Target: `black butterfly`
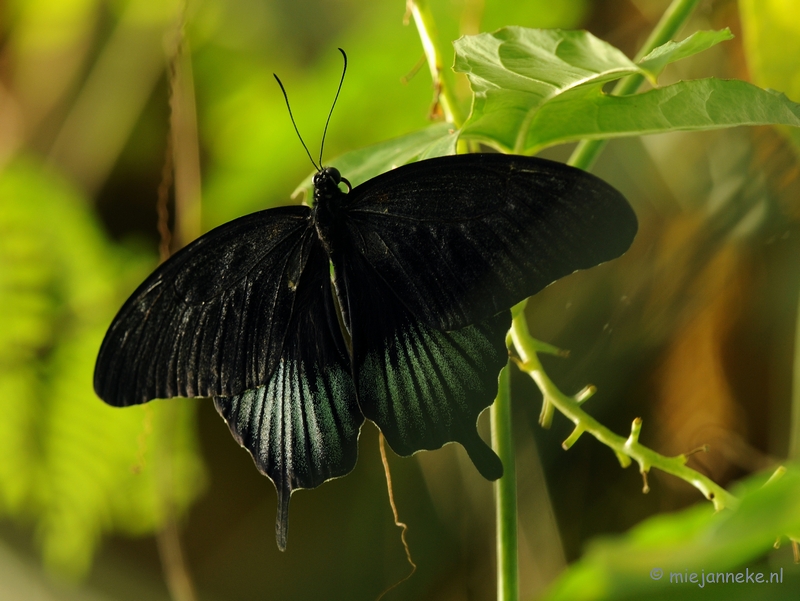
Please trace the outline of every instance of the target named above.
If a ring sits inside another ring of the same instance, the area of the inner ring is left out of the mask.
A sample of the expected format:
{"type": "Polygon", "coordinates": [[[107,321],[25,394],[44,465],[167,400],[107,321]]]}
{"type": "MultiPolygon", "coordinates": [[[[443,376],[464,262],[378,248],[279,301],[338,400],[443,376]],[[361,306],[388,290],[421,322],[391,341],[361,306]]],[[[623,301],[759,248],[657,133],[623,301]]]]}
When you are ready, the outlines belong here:
{"type": "Polygon", "coordinates": [[[276,532],[280,548],[285,548],[289,497],[294,488],[314,488],[328,479],[349,473],[356,463],[358,433],[365,416],[374,421],[400,456],[460,441],[482,475],[491,480],[503,475],[500,460],[476,433],[476,418],[495,399],[498,372],[508,359],[504,338],[511,322],[508,308],[563,276],[617,257],[628,249],[637,229],[636,216],[622,195],[597,177],[566,165],[535,158],[497,154],[470,154],[430,159],[396,168],[346,192],[339,190],[340,174],[326,167],[314,177],[314,207],[286,206],[249,214],[210,231],[165,262],[134,292],[115,318],[99,351],[94,383],[97,394],[112,406],[128,406],[156,398],[211,396],[238,442],[250,451],[259,470],[274,481],[280,498],[276,532]],[[330,263],[336,279],[331,287],[330,263]]]}
{"type": "Polygon", "coordinates": [[[578,169],[542,159],[500,154],[470,154],[430,159],[399,167],[353,188],[334,168],[319,169],[314,178],[314,206],[284,206],[244,216],[208,232],[166,261],[132,294],[112,323],[99,352],[94,379],[95,392],[110,405],[127,406],[165,397],[211,397],[237,441],[251,453],[258,469],[273,481],[278,492],[277,541],[282,550],[286,545],[289,498],[294,489],[316,487],[326,480],[349,473],[356,463],[358,434],[365,417],[376,423],[395,452],[404,456],[453,441],[461,443],[482,475],[491,480],[502,476],[502,462],[477,434],[476,419],[496,396],[498,373],[507,360],[505,336],[511,322],[509,308],[566,274],[618,257],[630,246],[637,228],[636,216],[622,195],[600,179],[578,169]]]}

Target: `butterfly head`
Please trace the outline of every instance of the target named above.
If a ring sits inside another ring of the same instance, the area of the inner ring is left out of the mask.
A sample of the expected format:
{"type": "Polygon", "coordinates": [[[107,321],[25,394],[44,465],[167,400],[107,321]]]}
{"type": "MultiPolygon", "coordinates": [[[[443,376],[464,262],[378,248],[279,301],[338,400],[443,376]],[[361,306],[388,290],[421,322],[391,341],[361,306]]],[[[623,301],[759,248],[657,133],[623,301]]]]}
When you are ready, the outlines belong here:
{"type": "Polygon", "coordinates": [[[352,188],[348,180],[342,177],[339,171],[333,167],[325,167],[314,175],[313,180],[315,205],[321,202],[329,202],[334,199],[343,194],[342,190],[338,187],[340,183],[345,183],[349,192],[352,188]]]}

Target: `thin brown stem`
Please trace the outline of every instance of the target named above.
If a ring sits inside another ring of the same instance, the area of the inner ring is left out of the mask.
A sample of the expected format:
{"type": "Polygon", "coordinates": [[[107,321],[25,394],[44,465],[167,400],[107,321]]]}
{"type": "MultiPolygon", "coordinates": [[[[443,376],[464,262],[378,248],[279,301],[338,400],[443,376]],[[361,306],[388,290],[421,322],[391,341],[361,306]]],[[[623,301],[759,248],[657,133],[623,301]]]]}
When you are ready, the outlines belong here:
{"type": "Polygon", "coordinates": [[[382,462],[387,483],[388,494],[395,525],[401,529],[401,540],[406,554],[407,560],[411,567],[411,571],[404,577],[383,591],[377,599],[379,601],[389,592],[410,578],[415,572],[417,567],[411,556],[410,548],[406,539],[406,534],[408,530],[408,526],[404,522],[400,521],[399,514],[394,500],[391,476],[385,445],[385,439],[382,433],[379,433],[379,446],[382,462]]]}
{"type": "Polygon", "coordinates": [[[157,534],[157,542],[160,559],[170,595],[174,601],[196,601],[197,597],[194,588],[185,560],[181,542],[179,530],[172,511],[163,527],[157,534]]]}
{"type": "Polygon", "coordinates": [[[169,226],[169,210],[168,206],[169,196],[169,192],[172,187],[173,181],[173,168],[174,170],[172,135],[167,136],[166,147],[164,161],[162,168],[161,179],[158,187],[156,208],[157,214],[157,227],[159,235],[159,260],[161,264],[168,259],[171,253],[172,233],[169,226]]]}
{"type": "MultiPolygon", "coordinates": [[[[184,32],[186,6],[183,2],[175,24],[173,45],[170,49],[168,64],[170,116],[165,158],[157,197],[158,229],[160,237],[159,251],[161,263],[170,257],[173,238],[183,245],[199,235],[199,162],[192,159],[197,153],[197,134],[193,87],[191,81],[191,64],[184,32]],[[170,231],[168,207],[169,190],[175,185],[175,235],[170,231]]],[[[171,424],[176,423],[181,406],[174,401],[162,412],[161,417],[166,426],[161,432],[156,465],[158,486],[164,514],[164,522],[156,537],[164,578],[173,601],[196,601],[197,597],[182,547],[177,520],[177,509],[171,494],[174,487],[173,459],[174,453],[171,424]]]]}
{"type": "Polygon", "coordinates": [[[199,139],[191,57],[189,42],[183,34],[182,24],[171,65],[171,120],[170,124],[174,166],[175,210],[175,234],[179,247],[187,244],[199,236],[201,232],[201,177],[199,151],[199,139]]]}

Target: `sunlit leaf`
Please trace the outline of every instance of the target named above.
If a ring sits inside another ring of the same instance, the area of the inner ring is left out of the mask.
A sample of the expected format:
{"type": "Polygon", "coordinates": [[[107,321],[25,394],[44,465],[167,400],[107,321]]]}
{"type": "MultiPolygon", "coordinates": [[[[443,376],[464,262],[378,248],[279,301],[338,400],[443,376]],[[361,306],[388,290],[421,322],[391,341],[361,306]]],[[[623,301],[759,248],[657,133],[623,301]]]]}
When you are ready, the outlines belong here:
{"type": "Polygon", "coordinates": [[[662,133],[673,131],[707,130],[747,125],[783,124],[800,128],[800,105],[791,101],[782,94],[771,90],[764,90],[744,81],[709,78],[682,82],[630,96],[612,96],[605,94],[598,88],[580,88],[547,104],[532,119],[525,145],[529,153],[547,146],[585,138],[594,139],[662,133]]]}
{"type": "MultiPolygon", "coordinates": [[[[587,33],[531,30],[509,28],[494,33],[462,38],[456,43],[457,55],[456,68],[468,74],[475,96],[472,115],[463,128],[463,136],[475,138],[506,151],[534,153],[547,146],[583,139],[598,139],[659,133],[680,130],[703,130],[744,125],[778,124],[800,126],[800,106],[780,94],[737,80],[706,79],[682,82],[632,96],[611,96],[602,92],[606,81],[642,71],[617,50],[587,33]]],[[[663,59],[676,60],[685,52],[697,51],[727,36],[721,32],[717,35],[702,36],[683,46],[665,48],[663,59]]],[[[660,62],[657,54],[652,60],[660,62]]]]}
{"type": "Polygon", "coordinates": [[[689,57],[706,50],[722,42],[729,40],[734,37],[728,28],[718,31],[699,31],[679,42],[668,42],[656,48],[645,56],[638,64],[643,69],[656,76],[669,64],[689,57]]]}
{"type": "Polygon", "coordinates": [[[577,87],[592,84],[599,87],[608,82],[629,74],[645,73],[619,50],[584,31],[541,30],[509,27],[493,33],[462,37],[454,43],[456,51],[455,70],[467,74],[474,94],[472,112],[463,129],[463,135],[497,146],[507,151],[521,152],[526,149],[525,137],[530,129],[531,119],[543,105],[577,87]]]}
{"type": "MultiPolygon", "coordinates": [[[[800,469],[795,465],[781,477],[766,484],[764,474],[750,479],[736,491],[742,500],[739,507],[715,513],[710,504],[702,504],[672,515],[659,515],[643,522],[623,536],[600,538],[591,543],[583,557],[559,579],[544,598],[548,601],[580,599],[584,600],[678,598],[692,592],[710,593],[718,583],[707,583],[704,591],[697,585],[682,579],[694,572],[700,578],[707,574],[732,573],[756,571],[768,574],[777,570],[766,566],[754,567],[753,563],[770,550],[777,539],[800,528],[800,469]]],[[[773,583],[779,596],[770,598],[790,598],[800,581],[800,571],[787,567],[783,572],[784,584],[773,583]]],[[[749,582],[729,583],[732,588],[750,583],[749,582]]],[[[729,587],[724,598],[731,598],[729,587]]],[[[752,596],[753,588],[745,592],[752,596]]]]}

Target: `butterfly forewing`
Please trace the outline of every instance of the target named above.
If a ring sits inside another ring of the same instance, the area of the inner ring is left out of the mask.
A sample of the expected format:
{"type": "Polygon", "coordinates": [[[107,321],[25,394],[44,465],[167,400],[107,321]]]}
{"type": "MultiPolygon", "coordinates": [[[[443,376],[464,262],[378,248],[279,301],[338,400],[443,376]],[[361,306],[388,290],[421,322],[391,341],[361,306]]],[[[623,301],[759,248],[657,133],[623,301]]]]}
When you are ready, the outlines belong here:
{"type": "Polygon", "coordinates": [[[345,209],[350,240],[412,313],[429,325],[444,330],[453,330],[490,318],[573,271],[590,267],[621,255],[631,244],[637,227],[635,215],[622,195],[602,180],[580,170],[546,160],[496,154],[473,154],[438,158],[400,167],[366,182],[351,192],[345,209]]]}
{"type": "Polygon", "coordinates": [[[282,207],[248,215],[215,229],[184,248],[157,269],[130,297],[112,323],[101,346],[95,370],[94,385],[99,396],[110,404],[120,406],[142,403],[155,398],[231,395],[266,384],[279,359],[292,315],[297,286],[310,252],[310,242],[318,243],[309,222],[310,210],[306,207],[282,207]]]}

